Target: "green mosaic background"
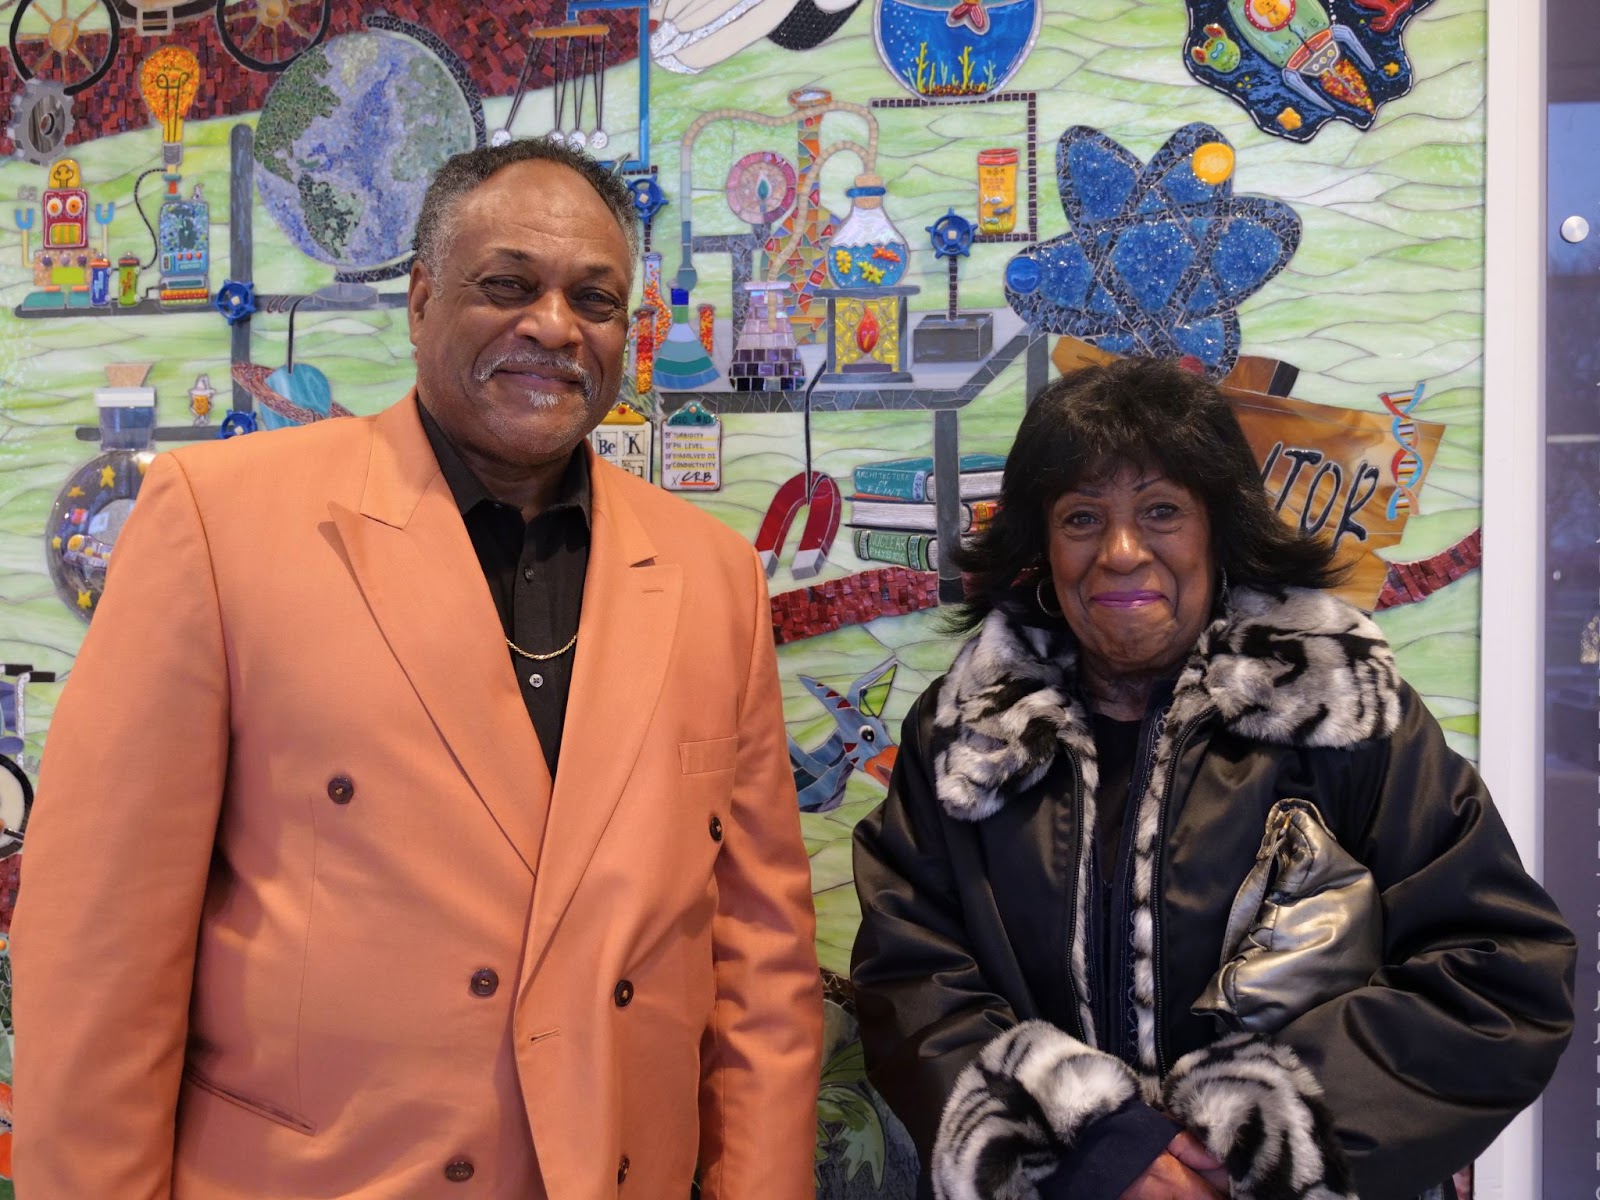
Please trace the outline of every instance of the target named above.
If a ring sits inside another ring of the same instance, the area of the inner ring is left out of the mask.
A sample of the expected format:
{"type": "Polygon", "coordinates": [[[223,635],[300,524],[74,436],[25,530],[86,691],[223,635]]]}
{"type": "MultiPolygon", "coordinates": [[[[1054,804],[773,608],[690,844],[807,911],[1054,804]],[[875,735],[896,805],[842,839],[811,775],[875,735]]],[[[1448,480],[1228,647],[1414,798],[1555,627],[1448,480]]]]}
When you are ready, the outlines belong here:
{"type": "MultiPolygon", "coordinates": [[[[1307,146],[1263,136],[1242,109],[1189,79],[1180,59],[1186,16],[1175,0],[1064,0],[1051,6],[1032,54],[1008,87],[1040,92],[1041,236],[1065,231],[1050,172],[1056,136],[1070,124],[1095,125],[1146,159],[1184,122],[1212,122],[1235,144],[1239,193],[1273,195],[1294,204],[1305,226],[1301,247],[1288,268],[1243,306],[1244,352],[1282,357],[1302,370],[1295,394],[1310,401],[1379,411],[1377,392],[1428,382],[1417,416],[1447,425],[1445,438],[1395,560],[1420,559],[1449,546],[1480,523],[1485,0],[1441,0],[1411,23],[1406,38],[1418,84],[1410,95],[1387,106],[1370,133],[1332,123],[1307,146]]],[[[67,474],[94,453],[73,431],[96,420],[92,397],[107,362],[149,361],[163,425],[186,422],[187,388],[201,371],[220,387],[228,377],[228,331],[218,314],[19,322],[10,312],[32,286],[14,226],[0,227],[0,658],[67,672],[85,627],[53,594],[42,553],[47,513],[67,474]]],[[[698,77],[653,72],[652,151],[670,200],[660,232],[676,235],[678,138],[696,114],[725,107],[783,114],[790,89],[820,83],[852,103],[901,94],[873,49],[869,3],[824,47],[800,55],[763,41],[698,77]]],[[[908,281],[924,287],[915,308],[943,308],[944,278],[920,231],[951,206],[970,215],[976,204],[974,154],[990,144],[1018,144],[1020,105],[883,111],[878,167],[889,189],[886,210],[914,246],[908,281]]],[[[832,721],[796,680],[807,673],[840,688],[892,652],[901,662],[886,715],[893,729],[915,696],[947,666],[956,646],[937,631],[937,614],[920,614],[854,627],[779,649],[789,731],[806,747],[824,738],[832,721]]],[[[1479,586],[1473,575],[1414,605],[1379,614],[1402,667],[1467,755],[1477,751],[1479,586]]],[[[394,401],[410,380],[404,318],[390,311],[301,316],[297,321],[296,360],[317,364],[334,383],[335,399],[362,414],[394,401]]],[[[725,417],[724,490],[697,502],[751,537],[776,486],[803,466],[799,416],[725,417]]],[[[848,830],[883,797],[881,785],[856,775],[836,812],[801,817],[812,858],[823,965],[844,971],[858,911],[850,884],[848,830]]],[[[849,472],[859,462],[928,451],[932,421],[923,414],[853,413],[815,417],[816,462],[849,492],[849,472]]],[[[159,159],[159,131],[145,128],[75,147],[93,203],[117,202],[111,255],[149,245],[129,200],[135,175],[159,159]]],[[[794,129],[713,125],[694,149],[695,233],[739,232],[720,191],[731,161],[752,148],[794,155],[794,129]]],[[[228,120],[187,126],[185,180],[203,180],[213,208],[214,286],[226,275],[228,120]]],[[[1016,365],[961,415],[962,450],[1004,452],[1023,409],[1022,370],[1016,365]]],[[[256,206],[257,288],[306,292],[329,282],[329,270],[297,254],[256,206]]],[[[1006,247],[978,247],[962,267],[962,307],[998,306],[1006,247]]],[[[617,147],[631,146],[636,64],[610,73],[607,123],[617,147]]],[[[729,305],[727,259],[701,254],[696,300],[729,305]]],[[[271,366],[284,361],[284,319],[256,320],[252,357],[271,366]]],[[[840,153],[824,172],[824,202],[841,215],[856,159],[840,153]]],[[[39,752],[57,688],[30,689],[30,757],[39,752]]],[[[43,169],[13,160],[0,165],[0,197],[43,183],[43,169]]],[[[518,132],[541,132],[548,124],[549,94],[540,92],[523,104],[518,132]]],[[[842,530],[821,579],[863,570],[842,530]]],[[[844,115],[825,122],[822,141],[861,137],[861,123],[844,115]]],[[[784,564],[770,583],[775,593],[799,586],[784,564]]],[[[486,102],[492,129],[509,102],[486,102]]],[[[658,242],[671,275],[677,247],[658,242]]]]}

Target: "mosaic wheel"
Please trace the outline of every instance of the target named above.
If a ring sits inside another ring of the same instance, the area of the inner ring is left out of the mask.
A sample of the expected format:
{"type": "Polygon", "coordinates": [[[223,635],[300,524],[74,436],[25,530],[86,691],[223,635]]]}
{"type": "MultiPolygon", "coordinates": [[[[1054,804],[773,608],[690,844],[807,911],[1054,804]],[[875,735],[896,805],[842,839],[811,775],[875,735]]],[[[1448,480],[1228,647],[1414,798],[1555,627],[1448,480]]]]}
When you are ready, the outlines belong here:
{"type": "Polygon", "coordinates": [[[85,90],[104,77],[115,57],[119,39],[120,22],[110,0],[90,0],[75,14],[69,0],[19,0],[9,26],[9,46],[15,72],[23,82],[39,76],[60,83],[65,96],[73,96],[85,90]]]}
{"type": "Polygon", "coordinates": [[[19,764],[9,757],[0,756],[0,860],[13,855],[21,848],[27,823],[31,812],[34,794],[30,780],[19,764]]]}

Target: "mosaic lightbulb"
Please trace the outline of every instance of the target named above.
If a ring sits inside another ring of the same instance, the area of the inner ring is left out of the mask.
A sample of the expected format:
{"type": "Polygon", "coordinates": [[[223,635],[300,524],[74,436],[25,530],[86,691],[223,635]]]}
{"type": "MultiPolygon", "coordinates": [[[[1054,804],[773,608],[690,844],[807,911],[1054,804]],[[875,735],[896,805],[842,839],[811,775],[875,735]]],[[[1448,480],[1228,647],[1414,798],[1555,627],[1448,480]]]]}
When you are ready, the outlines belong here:
{"type": "Polygon", "coordinates": [[[181,46],[167,45],[158,48],[145,59],[141,71],[141,91],[147,105],[161,127],[165,161],[175,161],[166,147],[181,147],[183,123],[197,95],[201,72],[199,61],[191,51],[181,46]]]}

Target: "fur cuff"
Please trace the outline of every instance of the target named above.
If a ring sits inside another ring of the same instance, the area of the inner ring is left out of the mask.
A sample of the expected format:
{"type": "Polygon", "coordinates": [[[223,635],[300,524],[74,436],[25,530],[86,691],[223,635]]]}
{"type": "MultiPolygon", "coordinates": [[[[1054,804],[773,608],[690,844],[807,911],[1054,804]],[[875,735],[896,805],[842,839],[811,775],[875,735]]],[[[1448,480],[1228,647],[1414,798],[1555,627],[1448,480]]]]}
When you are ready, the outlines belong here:
{"type": "Polygon", "coordinates": [[[1044,1021],[1028,1021],[992,1039],[960,1075],[943,1112],[932,1163],[934,1190],[939,1200],[1031,1200],[1037,1195],[1035,1184],[1056,1170],[1061,1154],[1072,1147],[1087,1126],[1140,1095],[1139,1081],[1129,1067],[1114,1057],[1090,1047],[1044,1021]]]}
{"type": "Polygon", "coordinates": [[[1356,1200],[1351,1174],[1316,1079],[1289,1048],[1258,1036],[1238,1033],[1181,1058],[1164,1083],[1164,1104],[1173,1117],[1196,1135],[1227,1167],[1235,1200],[1356,1200]]]}

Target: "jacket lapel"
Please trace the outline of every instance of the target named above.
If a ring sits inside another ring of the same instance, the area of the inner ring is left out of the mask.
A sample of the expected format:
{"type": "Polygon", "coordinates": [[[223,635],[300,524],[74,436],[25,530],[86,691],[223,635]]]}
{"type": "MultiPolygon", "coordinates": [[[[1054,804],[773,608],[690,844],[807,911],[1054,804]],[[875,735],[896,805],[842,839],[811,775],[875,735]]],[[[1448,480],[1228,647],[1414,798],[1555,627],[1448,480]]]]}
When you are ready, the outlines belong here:
{"type": "Polygon", "coordinates": [[[549,775],[505,648],[499,619],[465,526],[421,427],[414,393],[375,419],[371,459],[359,513],[332,501],[329,509],[351,569],[378,626],[452,755],[530,872],[537,860],[550,789],[549,775]]]}
{"type": "Polygon", "coordinates": [[[656,548],[626,500],[624,473],[591,455],[593,533],[557,779],[549,813],[531,919],[526,960],[529,973],[536,970],[627,785],[655,712],[673,647],[681,594],[679,565],[655,563],[656,548]]]}

